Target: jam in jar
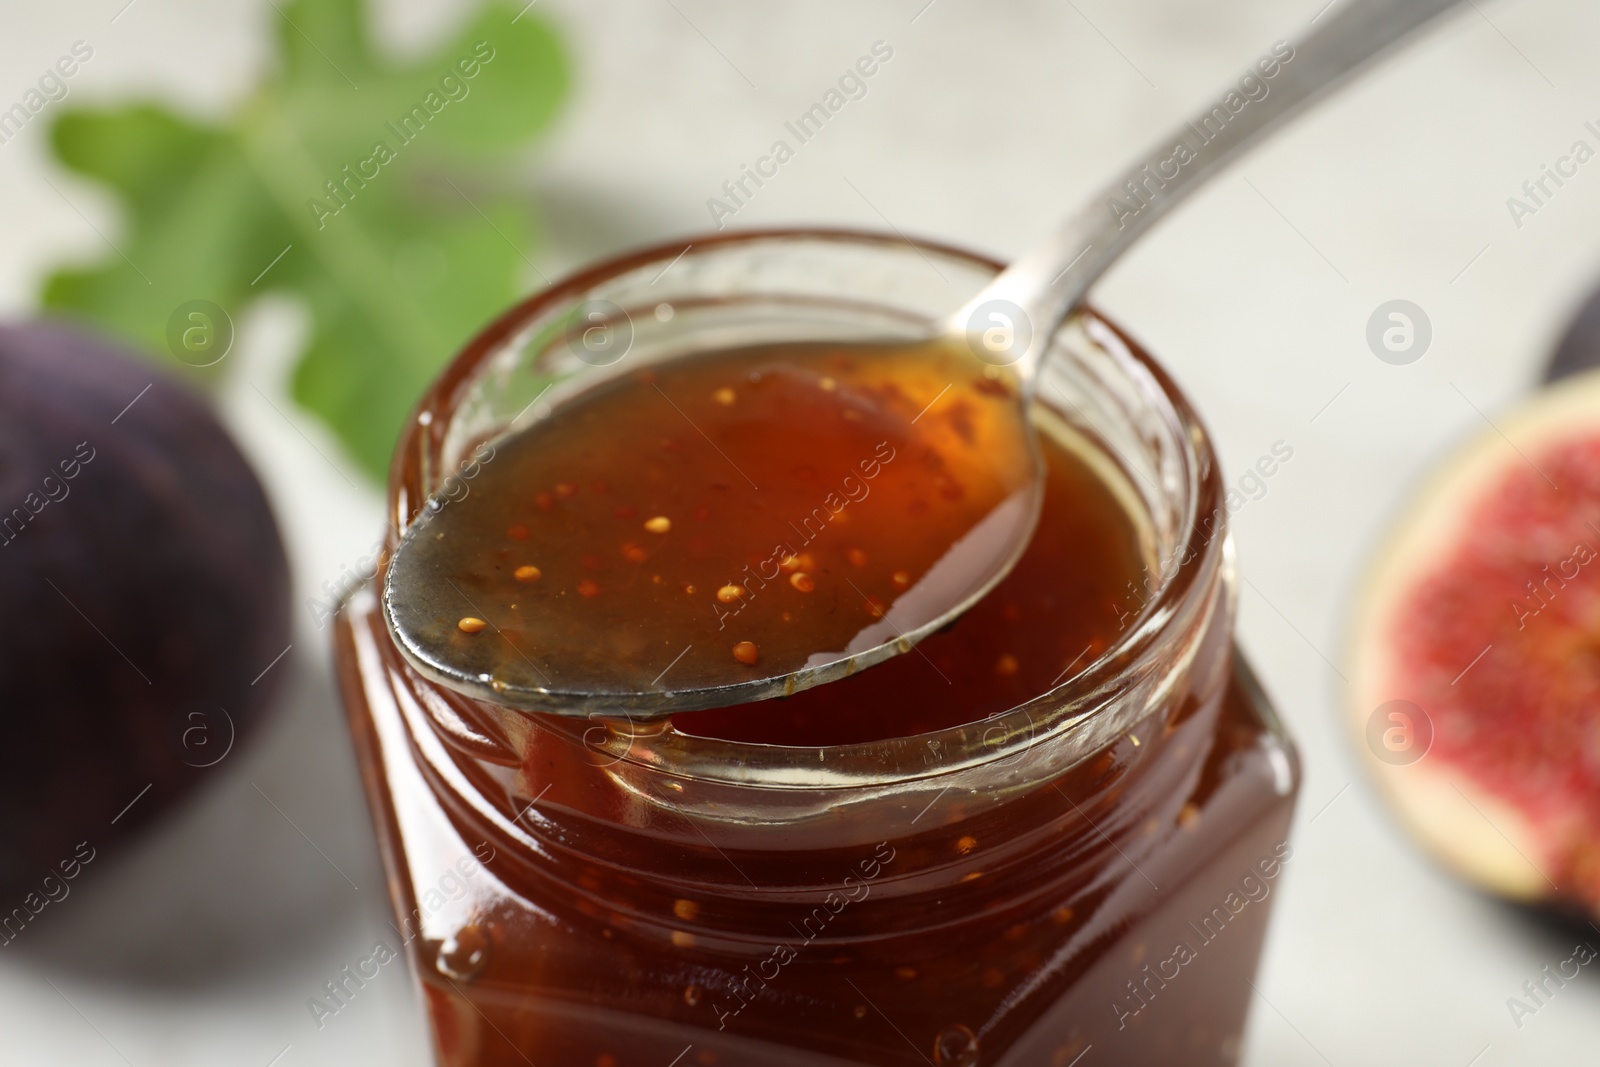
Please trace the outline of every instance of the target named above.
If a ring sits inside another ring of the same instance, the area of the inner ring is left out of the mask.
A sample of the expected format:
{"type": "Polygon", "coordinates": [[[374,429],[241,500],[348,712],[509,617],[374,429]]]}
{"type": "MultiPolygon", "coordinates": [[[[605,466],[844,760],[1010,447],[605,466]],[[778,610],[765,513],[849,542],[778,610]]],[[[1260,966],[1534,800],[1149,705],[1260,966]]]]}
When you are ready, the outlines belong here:
{"type": "MultiPolygon", "coordinates": [[[[889,661],[791,697],[654,719],[556,717],[472,699],[420,676],[397,651],[371,588],[345,603],[335,637],[344,691],[406,952],[425,992],[439,1063],[455,1067],[534,1063],[542,1067],[916,1065],[1228,1064],[1236,1060],[1273,893],[1292,852],[1285,838],[1299,779],[1297,756],[1232,642],[1233,578],[1220,474],[1203,428],[1163,371],[1104,319],[1086,311],[1059,330],[1033,412],[1048,473],[1038,530],[1011,575],[953,624],[889,661]]],[[[507,491],[482,468],[518,456],[507,444],[552,389],[622,388],[719,349],[905,335],[982,287],[998,266],[955,250],[878,235],[812,231],[723,235],[636,254],[579,275],[515,308],[467,347],[424,399],[400,446],[390,489],[391,543],[432,498],[507,491]]],[[[610,583],[651,582],[661,570],[650,557],[610,559],[608,543],[650,545],[632,530],[661,508],[591,475],[571,491],[529,484],[519,506],[541,508],[541,493],[591,539],[610,583]]],[[[786,543],[768,606],[815,593],[789,576],[852,567],[848,521],[786,543]]],[[[685,535],[704,491],[710,456],[676,476],[685,535]]],[[[545,596],[587,581],[580,552],[570,567],[538,567],[545,596]]],[[[493,557],[514,575],[523,547],[493,557]]]]}

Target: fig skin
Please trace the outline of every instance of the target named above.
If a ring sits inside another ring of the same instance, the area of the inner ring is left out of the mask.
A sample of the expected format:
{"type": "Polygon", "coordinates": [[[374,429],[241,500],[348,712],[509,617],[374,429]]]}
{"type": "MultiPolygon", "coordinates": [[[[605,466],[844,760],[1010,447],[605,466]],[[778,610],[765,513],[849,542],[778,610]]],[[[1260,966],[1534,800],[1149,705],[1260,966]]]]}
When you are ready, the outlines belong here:
{"type": "Polygon", "coordinates": [[[1589,298],[1574,318],[1546,369],[1544,376],[1545,382],[1554,382],[1600,366],[1600,290],[1596,290],[1589,298]]]}
{"type": "Polygon", "coordinates": [[[290,643],[290,590],[287,558],[263,490],[245,459],[202,399],[146,359],[73,327],[41,323],[0,326],[0,736],[0,899],[7,909],[72,857],[80,841],[97,850],[146,826],[203,779],[259,725],[284,674],[284,661],[251,684],[290,643]]]}

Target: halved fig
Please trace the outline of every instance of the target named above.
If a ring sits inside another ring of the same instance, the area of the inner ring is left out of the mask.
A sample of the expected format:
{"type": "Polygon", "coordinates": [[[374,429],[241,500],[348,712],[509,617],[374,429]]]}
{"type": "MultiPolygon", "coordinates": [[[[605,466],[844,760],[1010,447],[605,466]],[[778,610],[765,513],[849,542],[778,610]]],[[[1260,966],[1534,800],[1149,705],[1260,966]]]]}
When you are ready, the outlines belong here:
{"type": "Polygon", "coordinates": [[[1578,907],[1600,914],[1600,375],[1599,371],[1577,375],[1540,393],[1472,441],[1428,477],[1373,564],[1352,621],[1349,717],[1373,774],[1405,825],[1445,864],[1485,889],[1516,900],[1578,907]]]}

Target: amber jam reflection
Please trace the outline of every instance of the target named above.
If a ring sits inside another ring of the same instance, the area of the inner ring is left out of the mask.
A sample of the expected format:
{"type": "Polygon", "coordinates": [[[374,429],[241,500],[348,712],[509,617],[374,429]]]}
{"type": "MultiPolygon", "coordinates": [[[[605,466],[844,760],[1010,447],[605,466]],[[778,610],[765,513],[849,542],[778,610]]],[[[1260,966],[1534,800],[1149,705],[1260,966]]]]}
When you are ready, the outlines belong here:
{"type": "MultiPolygon", "coordinates": [[[[1267,860],[1281,864],[1296,775],[1293,755],[1234,655],[1221,574],[1194,593],[1170,662],[1128,668],[1112,699],[1161,689],[1150,710],[1085,755],[1050,737],[1060,718],[985,714],[989,692],[1008,699],[998,646],[1022,661],[1069,658],[1064,642],[1113,640],[1115,591],[1130,565],[1131,525],[1110,512],[1111,492],[1070,450],[1050,447],[1051,486],[1035,547],[962,638],[962,625],[929,643],[955,695],[942,702],[934,682],[914,681],[915,654],[782,705],[753,733],[725,712],[694,715],[699,739],[670,727],[634,731],[528,718],[461,698],[422,681],[400,659],[365,593],[345,612],[338,642],[346,693],[400,913],[408,915],[441,869],[488,843],[494,854],[469,900],[425,915],[411,954],[425,987],[441,1064],[576,1067],[873,1064],[1233,1063],[1269,903],[1229,912],[1228,897],[1267,860]],[[837,727],[850,737],[883,738],[873,719],[885,720],[926,731],[853,747],[803,748],[837,727]],[[1028,603],[1027,626],[1005,629],[1011,596],[1028,603]],[[1206,942],[1195,933],[1220,907],[1228,925],[1206,942]],[[1062,557],[1063,540],[1095,557],[1089,569],[1062,557]],[[1180,941],[1195,945],[1180,963],[1171,962],[1180,941]],[[905,671],[885,689],[874,673],[905,671]],[[749,735],[796,747],[750,745],[749,735]]],[[[1040,673],[1018,689],[1038,693],[1050,680],[1040,673]]]]}

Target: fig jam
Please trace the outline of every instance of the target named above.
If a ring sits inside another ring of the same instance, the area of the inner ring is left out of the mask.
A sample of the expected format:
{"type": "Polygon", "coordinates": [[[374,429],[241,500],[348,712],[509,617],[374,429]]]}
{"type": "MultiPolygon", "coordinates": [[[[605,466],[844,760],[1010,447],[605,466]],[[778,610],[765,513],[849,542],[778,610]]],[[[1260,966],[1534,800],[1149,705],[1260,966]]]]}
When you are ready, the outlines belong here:
{"type": "Polygon", "coordinates": [[[437,499],[411,531],[388,579],[389,609],[426,660],[492,679],[493,688],[630,695],[646,689],[713,689],[755,677],[788,675],[829,654],[840,660],[922,630],[969,600],[1014,553],[1037,502],[1035,467],[1014,387],[1002,370],[939,346],[788,344],[716,352],[622,374],[561,404],[529,428],[479,448],[478,472],[455,499],[437,499]]]}
{"type": "Polygon", "coordinates": [[[843,680],[810,689],[788,698],[676,715],[673,726],[684,733],[747,743],[794,746],[829,746],[910,737],[977,721],[1027,702],[1098,658],[1138,614],[1144,566],[1140,537],[1122,500],[1083,459],[1046,439],[1045,497],[1035,534],[1012,572],[982,600],[953,623],[920,642],[915,649],[843,680]]]}
{"type": "MultiPolygon", "coordinates": [[[[1232,644],[1232,568],[1222,535],[1222,481],[1203,430],[1163,372],[1102,319],[1070,323],[1033,415],[1048,472],[1037,531],[1011,574],[956,622],[899,657],[782,700],[686,713],[661,721],[559,718],[469,698],[418,675],[387,633],[375,588],[358,591],[341,611],[335,640],[342,685],[398,917],[391,948],[403,946],[425,993],[438,1062],[447,1067],[815,1067],[857,1065],[1005,1067],[1236,1062],[1272,899],[1292,852],[1285,839],[1300,775],[1294,751],[1232,644]]],[[[429,397],[402,447],[391,503],[402,525],[483,433],[471,414],[508,389],[497,423],[506,427],[540,384],[505,371],[512,364],[546,368],[540,325],[594,291],[634,307],[635,345],[650,348],[652,322],[685,328],[652,349],[678,359],[700,326],[784,316],[797,290],[861,333],[926,284],[926,264],[973,290],[996,268],[956,252],[867,235],[748,234],[637,254],[529,301],[470,346],[429,397]]],[[[828,532],[791,553],[850,574],[849,539],[830,546],[828,532]]],[[[650,583],[662,558],[619,559],[604,566],[650,583]]],[[[680,478],[687,516],[715,488],[680,478]]],[[[781,606],[812,595],[789,584],[768,590],[781,606]]],[[[537,508],[542,481],[505,506],[537,508]]],[[[589,472],[572,500],[589,500],[598,476],[589,472]]],[[[681,469],[709,477],[712,455],[681,469]]],[[[528,565],[511,545],[500,569],[528,565]]]]}

